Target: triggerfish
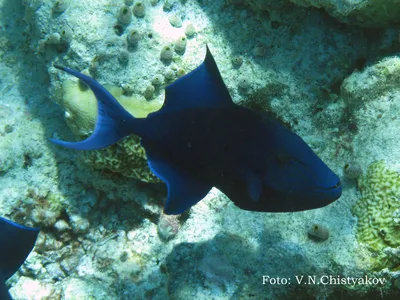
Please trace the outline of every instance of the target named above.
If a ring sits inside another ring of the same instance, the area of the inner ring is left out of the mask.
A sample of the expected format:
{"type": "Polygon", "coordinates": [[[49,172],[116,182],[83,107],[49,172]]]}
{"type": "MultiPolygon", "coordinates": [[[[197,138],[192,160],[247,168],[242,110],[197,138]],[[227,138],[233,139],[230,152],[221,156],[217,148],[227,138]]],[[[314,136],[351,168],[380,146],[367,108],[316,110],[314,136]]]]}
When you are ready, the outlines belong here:
{"type": "Polygon", "coordinates": [[[7,300],[12,299],[5,285],[5,281],[15,273],[21,266],[33,248],[40,229],[22,226],[9,220],[0,217],[0,242],[1,240],[0,249],[0,300],[7,300]]]}
{"type": "Polygon", "coordinates": [[[145,118],[136,118],[129,114],[107,90],[95,80],[77,71],[58,65],[54,66],[77,77],[89,86],[97,98],[98,110],[96,125],[91,136],[80,142],[69,142],[51,139],[55,143],[68,148],[87,150],[101,149],[117,142],[121,139],[132,134],[139,136],[146,153],[149,166],[153,173],[167,184],[168,194],[164,209],[165,214],[180,214],[204,198],[212,187],[216,187],[239,207],[245,210],[267,212],[291,212],[318,208],[328,205],[340,197],[342,190],[339,178],[311,149],[300,137],[275,120],[234,103],[224,83],[212,54],[207,46],[207,54],[202,64],[192,71],[166,87],[164,104],[159,110],[150,114],[145,118]]]}

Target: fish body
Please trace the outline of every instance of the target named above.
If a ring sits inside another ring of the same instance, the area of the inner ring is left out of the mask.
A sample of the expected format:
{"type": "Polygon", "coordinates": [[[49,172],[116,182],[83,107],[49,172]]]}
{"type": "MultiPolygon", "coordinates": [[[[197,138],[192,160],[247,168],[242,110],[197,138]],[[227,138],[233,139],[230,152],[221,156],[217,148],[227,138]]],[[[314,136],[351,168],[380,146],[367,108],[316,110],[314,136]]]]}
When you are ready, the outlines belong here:
{"type": "Polygon", "coordinates": [[[339,198],[342,191],[339,178],[322,161],[300,137],[276,121],[233,103],[208,47],[206,57],[200,66],[166,88],[166,99],[161,109],[151,114],[146,118],[134,118],[98,83],[89,77],[68,68],[55,66],[81,79],[95,92],[99,106],[97,123],[93,134],[86,140],[78,142],[51,141],[68,148],[87,150],[104,148],[131,134],[135,134],[141,137],[141,143],[145,149],[149,165],[154,174],[164,181],[168,188],[168,195],[164,210],[168,214],[178,214],[188,209],[206,196],[212,187],[217,187],[239,207],[246,210],[268,212],[290,212],[317,208],[325,206],[339,198]]]}
{"type": "Polygon", "coordinates": [[[40,229],[34,228],[26,227],[13,222],[4,218],[0,217],[0,294],[0,300],[7,300],[11,298],[5,285],[5,281],[13,275],[21,266],[33,248],[40,229]]]}

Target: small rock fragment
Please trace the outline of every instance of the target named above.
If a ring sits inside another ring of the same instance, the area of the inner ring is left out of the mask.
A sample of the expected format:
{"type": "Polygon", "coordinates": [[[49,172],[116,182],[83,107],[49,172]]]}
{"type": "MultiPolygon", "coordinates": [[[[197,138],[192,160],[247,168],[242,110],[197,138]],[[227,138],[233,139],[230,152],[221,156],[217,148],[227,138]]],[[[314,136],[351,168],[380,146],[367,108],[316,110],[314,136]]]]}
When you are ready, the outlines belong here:
{"type": "Polygon", "coordinates": [[[176,14],[174,14],[169,17],[169,21],[171,25],[178,28],[182,27],[182,20],[180,16],[176,14]]]}
{"type": "Polygon", "coordinates": [[[184,69],[183,68],[179,68],[178,67],[177,72],[178,77],[181,77],[185,75],[186,73],[184,69]]]}
{"type": "Polygon", "coordinates": [[[173,48],[170,46],[165,46],[161,51],[160,58],[161,56],[161,59],[167,60],[171,60],[173,56],[173,48]]]}
{"type": "Polygon", "coordinates": [[[161,213],[159,220],[157,230],[158,228],[158,233],[161,239],[166,240],[172,239],[178,233],[180,226],[179,221],[175,215],[167,215],[163,213],[161,213]]]}
{"type": "Polygon", "coordinates": [[[240,56],[235,56],[232,58],[232,62],[233,66],[238,68],[242,65],[243,61],[243,58],[240,56]]]}
{"type": "Polygon", "coordinates": [[[239,78],[239,83],[238,83],[240,88],[245,89],[251,88],[250,87],[250,82],[248,78],[243,76],[239,78]]]}
{"type": "Polygon", "coordinates": [[[54,228],[59,232],[63,232],[71,229],[70,225],[64,220],[61,219],[59,220],[54,224],[54,228]]]}
{"type": "Polygon", "coordinates": [[[149,100],[153,97],[155,90],[154,86],[150,85],[148,86],[147,86],[144,92],[144,95],[147,100],[149,100]]]}
{"type": "Polygon", "coordinates": [[[320,224],[313,224],[308,230],[308,237],[316,241],[324,241],[328,239],[329,237],[329,233],[328,228],[320,224]]]}
{"type": "Polygon", "coordinates": [[[164,77],[160,74],[156,74],[153,78],[152,80],[152,84],[156,86],[162,85],[164,81],[164,77]]]}
{"type": "Polygon", "coordinates": [[[193,24],[188,24],[185,28],[185,35],[189,38],[193,37],[196,33],[196,30],[193,24]]]}
{"type": "Polygon", "coordinates": [[[265,45],[261,43],[257,43],[254,48],[253,51],[254,55],[257,56],[265,56],[266,52],[266,50],[265,45]]]}
{"type": "Polygon", "coordinates": [[[53,12],[57,13],[61,13],[65,11],[67,9],[68,5],[68,0],[58,0],[54,2],[53,8],[53,12]]]}
{"type": "Polygon", "coordinates": [[[133,14],[137,17],[143,17],[145,16],[145,12],[146,12],[145,6],[143,2],[138,2],[134,5],[133,10],[133,14]]]}
{"type": "Polygon", "coordinates": [[[133,30],[130,30],[127,36],[127,39],[128,45],[133,46],[137,45],[139,40],[140,40],[140,36],[139,32],[135,29],[131,29],[133,30]]]}
{"type": "Polygon", "coordinates": [[[347,178],[354,179],[358,178],[363,173],[362,170],[361,165],[354,161],[352,162],[346,163],[343,169],[344,173],[344,174],[347,178]]]}
{"type": "Polygon", "coordinates": [[[175,42],[175,51],[178,53],[183,53],[185,51],[187,43],[187,41],[186,37],[182,36],[183,37],[179,37],[175,42]]]}
{"type": "Polygon", "coordinates": [[[122,24],[127,25],[131,22],[132,18],[132,14],[130,9],[128,6],[124,6],[120,8],[118,16],[118,21],[122,24]]]}
{"type": "Polygon", "coordinates": [[[132,95],[134,91],[133,86],[131,84],[127,83],[123,83],[122,85],[121,83],[121,87],[123,91],[124,96],[125,95],[132,95]]]}
{"type": "Polygon", "coordinates": [[[59,33],[56,32],[48,35],[47,35],[45,39],[47,44],[59,44],[61,39],[61,37],[59,33]]]}
{"type": "Polygon", "coordinates": [[[85,219],[78,215],[71,215],[70,217],[70,221],[72,228],[72,230],[76,233],[86,233],[89,229],[90,225],[89,221],[85,219]]]}
{"type": "Polygon", "coordinates": [[[66,275],[65,274],[58,263],[51,263],[47,265],[45,267],[48,273],[53,280],[60,280],[64,278],[65,278],[66,275]]]}
{"type": "Polygon", "coordinates": [[[165,78],[169,81],[173,81],[171,80],[175,79],[175,74],[174,70],[170,69],[168,69],[169,70],[166,70],[165,74],[165,78]]]}
{"type": "Polygon", "coordinates": [[[118,59],[122,66],[123,65],[127,65],[129,61],[129,54],[128,52],[123,50],[123,51],[120,52],[118,56],[118,59]]]}

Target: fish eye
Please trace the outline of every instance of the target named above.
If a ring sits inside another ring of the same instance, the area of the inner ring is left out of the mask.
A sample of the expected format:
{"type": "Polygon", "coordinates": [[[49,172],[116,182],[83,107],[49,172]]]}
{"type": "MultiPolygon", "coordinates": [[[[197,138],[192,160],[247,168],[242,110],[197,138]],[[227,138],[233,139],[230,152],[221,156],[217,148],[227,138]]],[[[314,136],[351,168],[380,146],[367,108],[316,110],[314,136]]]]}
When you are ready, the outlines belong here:
{"type": "Polygon", "coordinates": [[[307,167],[307,164],[306,164],[300,160],[293,156],[284,152],[280,152],[275,155],[275,158],[279,165],[286,165],[290,162],[295,162],[305,167],[307,167]]]}
{"type": "Polygon", "coordinates": [[[275,157],[275,158],[278,163],[283,165],[288,163],[293,157],[286,153],[282,152],[278,152],[275,157]]]}

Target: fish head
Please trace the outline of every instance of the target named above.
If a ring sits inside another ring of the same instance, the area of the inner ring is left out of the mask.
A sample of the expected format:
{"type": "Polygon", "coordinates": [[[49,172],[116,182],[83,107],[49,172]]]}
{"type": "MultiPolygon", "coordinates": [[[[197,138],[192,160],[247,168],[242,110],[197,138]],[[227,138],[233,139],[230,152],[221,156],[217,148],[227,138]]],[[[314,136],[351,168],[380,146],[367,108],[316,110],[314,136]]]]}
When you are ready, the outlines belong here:
{"type": "Polygon", "coordinates": [[[325,206],[336,200],[341,196],[342,190],[340,179],[314,152],[299,136],[282,126],[278,126],[278,129],[274,131],[273,143],[274,147],[269,152],[268,166],[264,178],[264,186],[274,194],[276,199],[271,205],[275,205],[276,211],[297,211],[317,208],[325,206]]]}

